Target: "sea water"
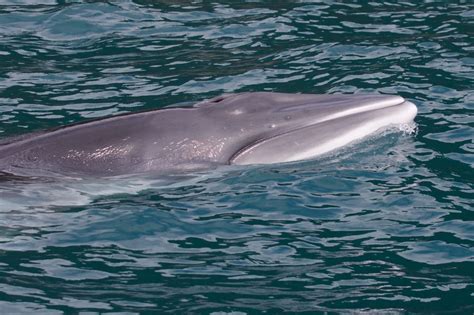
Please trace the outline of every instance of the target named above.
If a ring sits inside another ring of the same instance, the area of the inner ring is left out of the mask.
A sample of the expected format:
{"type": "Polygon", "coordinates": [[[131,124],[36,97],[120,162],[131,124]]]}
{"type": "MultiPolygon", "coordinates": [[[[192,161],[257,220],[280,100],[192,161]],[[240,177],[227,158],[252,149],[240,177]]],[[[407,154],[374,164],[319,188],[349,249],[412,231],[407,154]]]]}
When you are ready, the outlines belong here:
{"type": "Polygon", "coordinates": [[[473,5],[468,2],[410,2],[266,1],[200,1],[130,0],[106,1],[4,0],[0,2],[0,138],[111,115],[158,108],[184,102],[188,104],[225,93],[252,91],[269,91],[295,93],[379,93],[400,95],[418,105],[417,131],[388,131],[314,160],[280,165],[229,167],[163,178],[134,177],[92,180],[70,178],[28,180],[4,175],[0,183],[0,314],[30,313],[53,314],[87,312],[123,314],[146,313],[210,314],[311,313],[442,313],[471,314],[474,310],[474,117],[473,5]]]}

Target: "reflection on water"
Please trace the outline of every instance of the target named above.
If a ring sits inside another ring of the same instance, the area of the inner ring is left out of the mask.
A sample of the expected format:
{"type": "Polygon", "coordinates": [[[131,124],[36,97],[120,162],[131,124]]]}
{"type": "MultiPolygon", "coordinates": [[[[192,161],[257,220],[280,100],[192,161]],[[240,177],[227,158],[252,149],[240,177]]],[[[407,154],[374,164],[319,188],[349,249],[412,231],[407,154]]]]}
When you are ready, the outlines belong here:
{"type": "Polygon", "coordinates": [[[280,92],[333,93],[373,92],[398,94],[418,104],[417,134],[386,133],[314,161],[277,165],[221,168],[212,171],[157,179],[137,177],[96,180],[36,178],[32,180],[0,174],[0,308],[3,313],[67,313],[81,311],[109,312],[240,313],[354,310],[393,312],[449,312],[470,313],[474,311],[473,263],[474,257],[473,196],[473,35],[471,29],[474,8],[471,4],[373,2],[364,5],[326,1],[315,3],[149,1],[96,2],[92,1],[4,1],[0,6],[0,136],[10,136],[103,116],[201,100],[226,92],[271,90],[280,92]]]}

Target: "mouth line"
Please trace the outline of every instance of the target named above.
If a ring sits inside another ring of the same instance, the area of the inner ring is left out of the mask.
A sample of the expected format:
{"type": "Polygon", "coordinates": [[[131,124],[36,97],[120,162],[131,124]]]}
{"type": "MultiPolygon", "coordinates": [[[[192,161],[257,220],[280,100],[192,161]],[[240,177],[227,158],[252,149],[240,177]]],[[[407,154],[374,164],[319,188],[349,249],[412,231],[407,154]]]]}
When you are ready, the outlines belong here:
{"type": "Polygon", "coordinates": [[[366,105],[337,112],[318,119],[309,121],[309,122],[294,126],[293,128],[289,127],[276,134],[266,137],[262,137],[253,143],[257,143],[269,139],[283,135],[309,127],[313,126],[317,124],[326,122],[349,116],[365,113],[373,111],[395,107],[405,104],[407,101],[403,98],[399,96],[394,96],[387,100],[370,103],[366,105]]]}
{"type": "Polygon", "coordinates": [[[335,119],[349,116],[366,112],[379,110],[384,108],[395,107],[403,104],[407,101],[403,97],[397,96],[393,96],[386,100],[373,102],[366,105],[345,110],[331,114],[321,119],[314,121],[304,126],[308,126],[323,122],[330,121],[335,119]]]}
{"type": "Polygon", "coordinates": [[[372,111],[376,111],[380,110],[399,106],[404,104],[407,102],[404,98],[397,96],[389,99],[382,102],[376,102],[359,107],[354,108],[335,113],[318,120],[312,121],[308,124],[304,124],[283,130],[281,132],[274,134],[270,136],[263,136],[253,141],[247,145],[243,147],[234,153],[229,160],[229,164],[234,164],[235,160],[242,154],[259,144],[259,143],[267,141],[290,133],[299,131],[306,128],[309,128],[318,124],[327,122],[341,118],[364,113],[372,111]]]}

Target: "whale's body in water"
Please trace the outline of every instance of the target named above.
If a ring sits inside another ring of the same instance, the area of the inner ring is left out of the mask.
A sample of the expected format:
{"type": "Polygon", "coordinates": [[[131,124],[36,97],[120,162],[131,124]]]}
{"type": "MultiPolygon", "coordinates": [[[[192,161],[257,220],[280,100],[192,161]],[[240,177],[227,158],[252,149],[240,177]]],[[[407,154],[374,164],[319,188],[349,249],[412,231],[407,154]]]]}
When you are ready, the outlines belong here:
{"type": "Polygon", "coordinates": [[[398,96],[376,95],[324,95],[257,92],[225,95],[201,102],[191,107],[179,108],[168,108],[107,118],[59,128],[55,130],[36,133],[5,141],[0,147],[0,171],[16,174],[20,173],[51,172],[59,174],[90,176],[112,176],[146,172],[165,173],[198,169],[221,164],[264,164],[294,161],[312,158],[343,146],[391,125],[410,123],[417,113],[416,106],[398,96]]]}

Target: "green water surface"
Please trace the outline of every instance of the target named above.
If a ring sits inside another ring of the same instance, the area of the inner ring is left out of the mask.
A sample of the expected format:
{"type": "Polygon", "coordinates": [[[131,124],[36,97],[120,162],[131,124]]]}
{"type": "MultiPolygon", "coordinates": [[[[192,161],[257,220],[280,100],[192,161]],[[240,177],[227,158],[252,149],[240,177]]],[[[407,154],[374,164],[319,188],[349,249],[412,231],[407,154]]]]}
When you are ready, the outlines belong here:
{"type": "Polygon", "coordinates": [[[474,5],[469,1],[460,2],[212,1],[120,0],[116,1],[22,0],[0,0],[0,138],[115,114],[151,109],[182,102],[193,102],[228,92],[263,91],[314,93],[380,93],[401,95],[418,105],[417,133],[399,132],[383,134],[316,160],[290,164],[220,169],[168,180],[141,178],[88,182],[77,180],[27,182],[11,178],[0,181],[0,314],[94,314],[239,314],[387,313],[473,314],[474,310],[474,83],[474,5]]]}

